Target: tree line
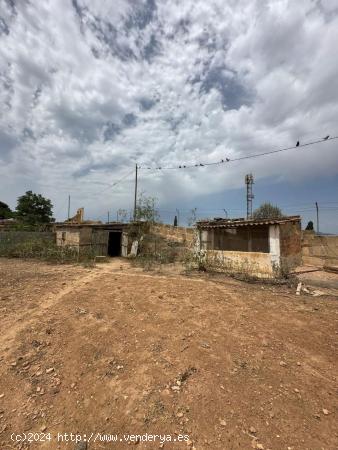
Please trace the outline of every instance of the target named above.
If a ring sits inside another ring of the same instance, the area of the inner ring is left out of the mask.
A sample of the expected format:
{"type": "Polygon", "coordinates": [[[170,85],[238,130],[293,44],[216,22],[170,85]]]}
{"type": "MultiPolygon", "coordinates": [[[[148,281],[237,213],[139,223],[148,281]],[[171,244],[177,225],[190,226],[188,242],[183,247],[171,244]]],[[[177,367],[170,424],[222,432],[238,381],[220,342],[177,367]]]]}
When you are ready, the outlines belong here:
{"type": "Polygon", "coordinates": [[[17,205],[14,211],[4,202],[0,201],[0,219],[15,219],[17,227],[31,228],[40,227],[55,221],[53,218],[53,206],[51,201],[40,194],[33,193],[32,191],[26,191],[24,195],[17,198],[17,205]]]}

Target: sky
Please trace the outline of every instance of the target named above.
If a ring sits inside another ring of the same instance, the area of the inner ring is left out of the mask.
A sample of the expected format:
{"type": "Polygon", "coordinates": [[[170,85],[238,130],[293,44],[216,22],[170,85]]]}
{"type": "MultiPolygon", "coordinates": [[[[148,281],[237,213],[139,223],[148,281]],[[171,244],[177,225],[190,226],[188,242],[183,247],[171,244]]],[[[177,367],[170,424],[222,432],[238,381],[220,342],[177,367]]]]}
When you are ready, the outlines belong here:
{"type": "Polygon", "coordinates": [[[262,157],[231,161],[236,158],[317,140],[327,136],[338,136],[338,4],[336,0],[207,0],[60,0],[56,1],[0,0],[0,199],[15,209],[17,197],[29,189],[51,199],[57,221],[67,217],[68,194],[71,196],[71,214],[79,207],[85,207],[85,218],[106,220],[108,210],[114,219],[118,209],[133,210],[135,165],[139,164],[139,192],[155,197],[163,221],[172,222],[178,208],[180,224],[186,224],[193,207],[198,217],[243,217],[246,212],[245,174],[252,173],[254,177],[254,208],[267,201],[280,206],[285,214],[302,214],[303,224],[316,219],[315,201],[319,205],[320,231],[338,233],[338,139],[262,157]],[[229,158],[229,163],[188,169],[155,170],[160,167],[216,162],[229,158]]]}

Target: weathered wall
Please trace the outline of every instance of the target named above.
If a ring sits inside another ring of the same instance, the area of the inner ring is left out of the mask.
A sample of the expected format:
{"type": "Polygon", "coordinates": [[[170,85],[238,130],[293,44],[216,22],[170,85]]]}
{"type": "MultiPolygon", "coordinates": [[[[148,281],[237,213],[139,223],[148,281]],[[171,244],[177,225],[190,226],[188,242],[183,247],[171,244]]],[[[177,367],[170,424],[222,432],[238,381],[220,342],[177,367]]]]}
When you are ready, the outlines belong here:
{"type": "Polygon", "coordinates": [[[267,277],[269,278],[274,276],[273,266],[271,258],[271,254],[259,252],[245,252],[231,251],[209,250],[207,252],[206,259],[207,265],[214,270],[222,271],[227,271],[253,275],[259,277],[267,277]]]}
{"type": "Polygon", "coordinates": [[[302,247],[302,259],[304,264],[307,264],[322,267],[325,265],[338,265],[338,236],[327,236],[317,235],[311,231],[302,231],[302,239],[301,243],[302,247]]]}
{"type": "Polygon", "coordinates": [[[152,224],[149,229],[150,234],[158,235],[168,240],[176,241],[186,245],[188,247],[192,245],[194,240],[194,236],[196,235],[196,230],[192,228],[179,227],[175,227],[171,225],[163,224],[152,224]]]}
{"type": "Polygon", "coordinates": [[[78,247],[80,243],[80,229],[76,229],[72,230],[70,229],[66,229],[68,230],[57,230],[56,233],[56,244],[59,246],[69,246],[78,247]],[[63,234],[64,233],[65,233],[64,237],[66,238],[64,239],[62,238],[63,234]]]}
{"type": "Polygon", "coordinates": [[[301,226],[300,222],[289,222],[279,225],[280,229],[279,236],[280,234],[280,250],[281,262],[287,264],[290,268],[301,264],[302,260],[301,232],[301,226]]]}
{"type": "Polygon", "coordinates": [[[19,242],[23,242],[35,240],[54,241],[55,243],[55,233],[51,232],[29,231],[13,231],[15,230],[6,231],[0,230],[0,241],[9,241],[18,243],[19,242]]]}
{"type": "Polygon", "coordinates": [[[180,227],[175,227],[171,225],[159,224],[148,224],[142,233],[143,236],[140,242],[139,251],[142,256],[152,256],[160,258],[162,261],[171,262],[182,260],[192,251],[197,234],[195,229],[180,227]]]}
{"type": "Polygon", "coordinates": [[[91,245],[92,241],[92,236],[93,230],[89,227],[85,228],[80,228],[80,245],[84,245],[88,246],[91,245]]]}

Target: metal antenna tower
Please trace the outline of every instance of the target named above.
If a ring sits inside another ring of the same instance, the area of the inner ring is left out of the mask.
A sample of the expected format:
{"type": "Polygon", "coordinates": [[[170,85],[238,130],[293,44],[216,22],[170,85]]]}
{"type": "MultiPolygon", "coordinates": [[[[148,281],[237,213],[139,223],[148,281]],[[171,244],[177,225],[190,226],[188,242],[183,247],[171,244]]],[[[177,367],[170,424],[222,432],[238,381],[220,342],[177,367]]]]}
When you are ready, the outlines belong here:
{"type": "Polygon", "coordinates": [[[254,182],[254,179],[252,174],[247,174],[245,177],[245,182],[247,186],[247,219],[251,219],[252,217],[252,201],[254,198],[254,196],[252,192],[252,186],[254,182]]]}

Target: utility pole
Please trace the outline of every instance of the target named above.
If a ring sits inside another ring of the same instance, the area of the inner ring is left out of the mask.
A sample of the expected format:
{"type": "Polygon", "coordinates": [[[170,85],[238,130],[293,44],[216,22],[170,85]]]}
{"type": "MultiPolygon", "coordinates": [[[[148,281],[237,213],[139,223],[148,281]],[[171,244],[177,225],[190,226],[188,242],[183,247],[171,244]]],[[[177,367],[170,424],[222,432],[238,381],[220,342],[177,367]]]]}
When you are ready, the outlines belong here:
{"type": "Polygon", "coordinates": [[[252,186],[254,182],[254,179],[252,174],[247,174],[245,177],[245,182],[247,186],[247,219],[251,219],[252,217],[252,201],[254,197],[253,193],[252,192],[252,186]]]}
{"type": "Polygon", "coordinates": [[[70,217],[70,194],[68,197],[68,215],[67,216],[69,221],[70,217]]]}
{"type": "Polygon", "coordinates": [[[109,210],[107,213],[107,222],[109,225],[110,219],[109,210]]]}
{"type": "Polygon", "coordinates": [[[136,217],[137,201],[137,196],[138,178],[138,167],[136,163],[135,168],[135,184],[134,201],[134,212],[133,217],[134,221],[136,221],[136,217]]]}
{"type": "Polygon", "coordinates": [[[318,204],[319,203],[315,202],[316,207],[317,223],[317,234],[319,234],[319,209],[318,204]]]}

